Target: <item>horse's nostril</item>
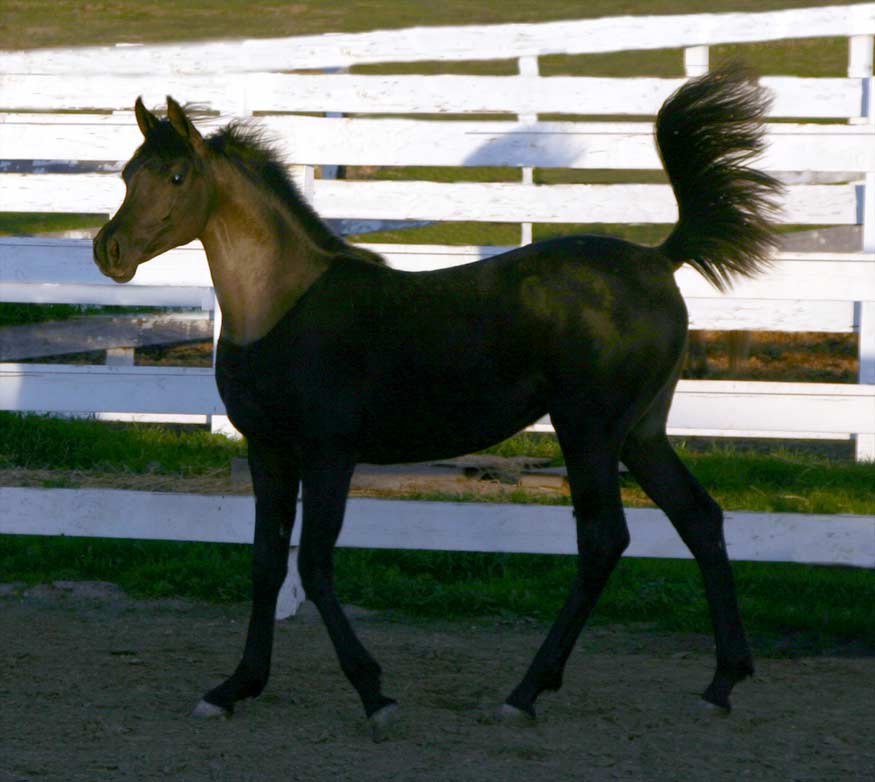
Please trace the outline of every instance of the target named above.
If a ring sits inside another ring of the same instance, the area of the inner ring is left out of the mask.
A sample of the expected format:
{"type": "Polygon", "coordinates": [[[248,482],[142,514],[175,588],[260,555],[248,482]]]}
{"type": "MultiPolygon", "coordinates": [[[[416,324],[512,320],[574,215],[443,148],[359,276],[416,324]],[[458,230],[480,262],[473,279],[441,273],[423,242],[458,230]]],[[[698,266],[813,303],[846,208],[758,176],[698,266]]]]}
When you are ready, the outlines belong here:
{"type": "Polygon", "coordinates": [[[120,249],[118,241],[114,238],[109,240],[107,247],[110,262],[114,264],[118,262],[120,255],[120,249]]]}

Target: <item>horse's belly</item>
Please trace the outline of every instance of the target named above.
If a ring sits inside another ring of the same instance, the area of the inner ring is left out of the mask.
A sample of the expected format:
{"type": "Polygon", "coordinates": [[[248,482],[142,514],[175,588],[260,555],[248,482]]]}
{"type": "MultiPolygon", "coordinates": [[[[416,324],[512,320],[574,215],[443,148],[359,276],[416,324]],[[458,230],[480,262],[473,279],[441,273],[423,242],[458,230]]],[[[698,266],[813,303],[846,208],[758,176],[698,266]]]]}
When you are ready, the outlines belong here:
{"type": "Polygon", "coordinates": [[[428,392],[414,391],[405,399],[398,393],[393,394],[388,404],[378,402],[365,415],[359,438],[359,460],[372,463],[390,463],[420,461],[463,454],[482,449],[513,435],[547,412],[546,395],[542,384],[535,376],[502,386],[450,383],[435,387],[428,392]]]}

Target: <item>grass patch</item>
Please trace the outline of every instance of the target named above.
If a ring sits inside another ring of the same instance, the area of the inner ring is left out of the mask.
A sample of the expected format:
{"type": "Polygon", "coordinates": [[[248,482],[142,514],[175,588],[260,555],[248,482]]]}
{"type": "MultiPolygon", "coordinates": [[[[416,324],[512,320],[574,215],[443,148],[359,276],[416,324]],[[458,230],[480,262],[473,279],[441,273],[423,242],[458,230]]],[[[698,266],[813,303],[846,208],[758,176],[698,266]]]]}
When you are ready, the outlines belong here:
{"type": "MultiPolygon", "coordinates": [[[[537,555],[363,550],[339,549],[335,554],[338,590],[342,601],[374,609],[397,610],[415,617],[439,619],[503,615],[553,620],[565,598],[576,568],[573,557],[537,555]]],[[[245,545],[4,536],[0,537],[0,582],[20,581],[31,584],[60,580],[107,580],[118,584],[132,596],[144,598],[185,598],[227,603],[250,599],[250,547],[245,545]]],[[[851,642],[875,652],[875,582],[868,571],[849,569],[780,564],[735,563],[742,612],[749,631],[762,639],[759,652],[782,654],[782,639],[793,638],[793,648],[826,649],[851,642]]],[[[594,623],[640,623],[664,631],[711,632],[699,571],[691,561],[623,559],[611,580],[592,619],[594,623]]]]}
{"type": "Polygon", "coordinates": [[[245,443],[214,435],[203,429],[166,427],[141,424],[115,424],[85,420],[67,420],[48,416],[26,415],[4,412],[0,414],[0,468],[13,468],[173,474],[184,477],[203,474],[219,468],[228,468],[232,457],[246,455],[245,443]]]}
{"type": "Polygon", "coordinates": [[[107,220],[107,214],[28,213],[0,212],[0,235],[27,235],[76,230],[88,230],[98,228],[107,220]]]}
{"type": "MultiPolygon", "coordinates": [[[[96,471],[106,473],[173,475],[187,478],[227,470],[233,457],[245,457],[246,445],[192,426],[175,428],[140,424],[114,424],[85,420],[68,420],[44,416],[0,412],[0,468],[9,469],[96,471]]],[[[715,446],[704,451],[686,448],[681,441],[677,447],[685,463],[725,509],[770,512],[842,513],[875,514],[875,464],[836,460],[799,450],[784,448],[762,452],[725,445],[715,446]]],[[[556,438],[552,434],[523,433],[483,451],[498,456],[535,456],[549,459],[554,466],[564,463],[556,438]]],[[[651,506],[650,501],[630,475],[622,478],[623,502],[628,506],[651,506]]],[[[567,503],[565,499],[512,490],[492,501],[528,503],[567,503]]],[[[409,498],[456,501],[476,498],[427,493],[409,498]]]]}
{"type": "MultiPolygon", "coordinates": [[[[85,4],[75,0],[5,0],[3,25],[0,29],[0,49],[16,49],[38,47],[191,40],[216,38],[293,36],[334,31],[363,31],[423,25],[491,24],[505,22],[534,22],[629,14],[747,12],[811,6],[811,0],[669,0],[592,0],[584,5],[577,0],[545,0],[497,4],[492,0],[446,0],[440,3],[401,3],[396,0],[348,0],[340,5],[317,0],[299,0],[291,4],[277,0],[195,0],[182,4],[159,3],[154,0],[114,0],[85,4]]],[[[821,0],[820,5],[845,5],[844,0],[821,0]]]]}
{"type": "Polygon", "coordinates": [[[56,320],[65,320],[82,315],[83,309],[82,305],[46,304],[24,304],[0,302],[0,327],[5,326],[31,324],[56,320]]]}

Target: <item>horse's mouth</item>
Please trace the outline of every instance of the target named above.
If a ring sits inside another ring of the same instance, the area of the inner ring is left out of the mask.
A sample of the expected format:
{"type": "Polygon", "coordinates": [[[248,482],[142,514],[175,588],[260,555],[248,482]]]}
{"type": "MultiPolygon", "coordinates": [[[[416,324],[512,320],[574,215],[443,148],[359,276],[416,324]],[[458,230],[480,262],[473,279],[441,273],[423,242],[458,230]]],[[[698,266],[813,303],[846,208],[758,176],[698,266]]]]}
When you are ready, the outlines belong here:
{"type": "Polygon", "coordinates": [[[134,269],[122,271],[123,270],[108,272],[104,273],[111,278],[114,282],[122,284],[130,281],[136,275],[136,266],[134,269]]]}

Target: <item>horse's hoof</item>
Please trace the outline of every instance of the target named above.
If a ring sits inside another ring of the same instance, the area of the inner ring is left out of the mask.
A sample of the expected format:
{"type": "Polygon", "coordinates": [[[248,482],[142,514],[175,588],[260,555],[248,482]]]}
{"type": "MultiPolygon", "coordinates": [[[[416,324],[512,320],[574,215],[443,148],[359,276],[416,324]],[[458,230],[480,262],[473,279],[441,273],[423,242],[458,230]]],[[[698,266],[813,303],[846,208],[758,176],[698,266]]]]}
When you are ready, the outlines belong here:
{"type": "Polygon", "coordinates": [[[535,715],[526,711],[513,706],[507,703],[503,703],[494,713],[493,718],[495,722],[513,725],[532,725],[535,721],[535,715]]]}
{"type": "Polygon", "coordinates": [[[217,705],[210,703],[205,700],[201,700],[192,711],[191,716],[200,719],[209,719],[222,718],[227,719],[231,717],[232,711],[217,705]]]}
{"type": "Polygon", "coordinates": [[[376,743],[382,742],[388,739],[391,726],[397,721],[399,715],[397,703],[389,703],[371,715],[368,719],[369,730],[372,740],[376,743]]]}
{"type": "Polygon", "coordinates": [[[703,695],[699,702],[702,712],[710,716],[721,717],[727,717],[731,712],[731,705],[728,699],[722,703],[716,702],[703,695]]]}

